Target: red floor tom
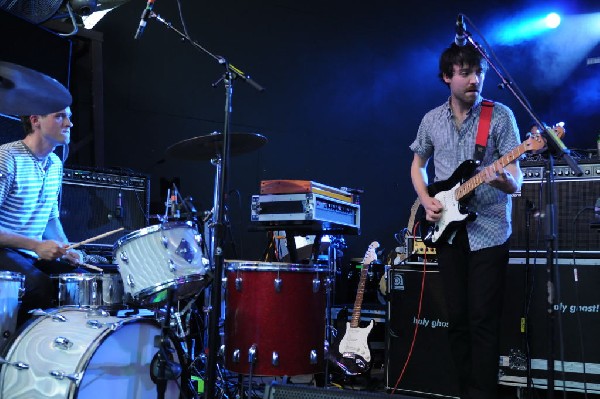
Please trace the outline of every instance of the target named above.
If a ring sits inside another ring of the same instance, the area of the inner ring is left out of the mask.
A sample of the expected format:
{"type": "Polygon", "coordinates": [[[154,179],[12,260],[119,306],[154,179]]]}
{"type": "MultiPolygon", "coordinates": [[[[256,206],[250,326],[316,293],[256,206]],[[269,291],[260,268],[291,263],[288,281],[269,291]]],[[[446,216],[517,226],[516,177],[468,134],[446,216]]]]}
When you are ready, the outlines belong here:
{"type": "Polygon", "coordinates": [[[277,376],[320,373],[324,371],[325,308],[326,300],[326,268],[295,264],[241,261],[225,261],[227,275],[225,331],[225,365],[228,370],[242,374],[277,376]]]}

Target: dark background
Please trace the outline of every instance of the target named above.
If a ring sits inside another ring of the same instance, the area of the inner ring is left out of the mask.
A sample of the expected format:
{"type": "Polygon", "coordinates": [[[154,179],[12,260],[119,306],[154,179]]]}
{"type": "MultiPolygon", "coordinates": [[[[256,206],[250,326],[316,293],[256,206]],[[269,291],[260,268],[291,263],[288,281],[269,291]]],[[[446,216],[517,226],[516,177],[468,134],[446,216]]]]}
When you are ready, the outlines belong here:
{"type": "MultiPolygon", "coordinates": [[[[349,1],[199,1],[181,0],[182,12],[191,38],[211,52],[223,56],[267,89],[262,94],[240,80],[234,81],[231,132],[258,132],[268,137],[268,143],[258,150],[231,158],[229,166],[228,203],[236,252],[229,246],[227,256],[257,261],[265,249],[265,233],[248,231],[251,195],[259,193],[261,179],[306,179],[332,186],[365,189],[361,199],[361,235],[347,237],[346,257],[361,257],[370,242],[380,240],[385,253],[397,246],[393,235],[406,226],[415,195],[408,175],[412,154],[409,149],[423,114],[447,99],[448,89],[437,78],[437,57],[453,39],[456,16],[460,11],[468,17],[467,29],[472,32],[481,31],[493,50],[527,97],[537,115],[548,124],[566,122],[565,145],[575,150],[595,148],[600,128],[600,65],[586,65],[586,58],[600,57],[598,25],[595,36],[569,16],[600,11],[597,1],[542,2],[520,1],[432,1],[410,2],[375,0],[369,2],[349,1]],[[496,36],[498,27],[514,25],[531,8],[541,15],[554,10],[563,13],[562,28],[525,41],[506,44],[496,36]],[[583,51],[576,51],[580,42],[589,44],[583,51]]],[[[151,19],[141,39],[133,39],[145,1],[131,0],[108,13],[93,29],[101,34],[102,52],[103,98],[93,106],[103,106],[103,150],[100,158],[78,152],[84,136],[89,140],[89,124],[82,120],[72,129],[73,150],[66,166],[85,165],[130,170],[151,175],[151,213],[163,213],[167,182],[176,180],[183,195],[192,196],[198,210],[212,209],[215,169],[208,160],[186,161],[166,157],[165,150],[179,141],[223,130],[225,91],[222,84],[212,87],[224,70],[212,57],[185,42],[156,19],[151,19]]],[[[483,95],[513,108],[523,137],[533,120],[507,90],[498,89],[499,78],[489,70],[483,95]]],[[[177,1],[157,0],[153,10],[181,30],[177,1]]],[[[89,114],[90,99],[73,103],[73,113],[89,114]]]]}

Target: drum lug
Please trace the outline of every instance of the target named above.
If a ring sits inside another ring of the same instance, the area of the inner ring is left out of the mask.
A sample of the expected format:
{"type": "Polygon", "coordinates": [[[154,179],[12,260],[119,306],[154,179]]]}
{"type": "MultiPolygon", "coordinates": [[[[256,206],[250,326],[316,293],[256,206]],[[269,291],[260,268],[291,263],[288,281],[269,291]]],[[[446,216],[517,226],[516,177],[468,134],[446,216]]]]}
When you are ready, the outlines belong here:
{"type": "Polygon", "coordinates": [[[104,323],[94,319],[95,320],[88,320],[86,323],[86,324],[89,328],[98,329],[99,329],[104,327],[104,323]]]}
{"type": "Polygon", "coordinates": [[[321,284],[321,280],[317,278],[316,278],[312,280],[313,286],[313,293],[318,293],[320,289],[321,284]]]}
{"type": "Polygon", "coordinates": [[[186,261],[190,264],[193,262],[194,258],[194,251],[192,247],[188,241],[184,238],[182,238],[178,247],[175,252],[176,254],[180,256],[186,261]]]}
{"type": "Polygon", "coordinates": [[[310,364],[317,364],[318,360],[317,351],[314,349],[313,348],[310,352],[310,364]]]}
{"type": "Polygon", "coordinates": [[[256,344],[252,344],[248,351],[248,363],[252,364],[256,363],[257,359],[257,354],[256,352],[257,348],[256,344]]]}
{"type": "Polygon", "coordinates": [[[132,288],[136,287],[135,286],[135,284],[133,276],[130,274],[128,274],[127,279],[127,284],[132,288]]]}
{"type": "Polygon", "coordinates": [[[29,369],[29,365],[23,362],[12,362],[8,361],[1,357],[0,358],[0,365],[4,364],[12,366],[19,370],[22,370],[29,369]]]}
{"type": "Polygon", "coordinates": [[[238,349],[236,349],[233,351],[232,360],[234,363],[239,363],[240,361],[240,350],[238,349]]]}
{"type": "Polygon", "coordinates": [[[176,271],[176,267],[174,262],[172,261],[174,260],[169,259],[168,262],[168,267],[170,271],[170,272],[175,273],[176,271]]]}
{"type": "Polygon", "coordinates": [[[282,280],[282,279],[278,277],[274,279],[274,286],[275,290],[277,293],[281,292],[282,280]]]}
{"type": "Polygon", "coordinates": [[[78,385],[82,375],[81,373],[71,374],[65,374],[67,373],[61,370],[52,370],[48,373],[57,380],[62,380],[66,378],[78,385]]]}
{"type": "Polygon", "coordinates": [[[29,312],[33,316],[42,316],[51,317],[53,321],[60,322],[66,322],[67,320],[68,319],[64,316],[60,314],[52,314],[45,311],[41,309],[36,309],[29,312]]]}
{"type": "Polygon", "coordinates": [[[124,250],[120,252],[119,256],[122,261],[127,264],[129,261],[129,259],[127,255],[126,250],[125,252],[124,250]]]}
{"type": "Polygon", "coordinates": [[[68,339],[68,338],[58,336],[60,337],[55,338],[54,341],[54,347],[55,347],[62,350],[66,350],[70,349],[73,345],[73,342],[68,339]]]}
{"type": "Polygon", "coordinates": [[[236,291],[241,291],[242,285],[243,280],[242,277],[237,277],[235,280],[235,285],[236,291]]]}
{"type": "Polygon", "coordinates": [[[274,351],[272,353],[272,365],[277,367],[278,365],[279,367],[279,357],[278,352],[274,351]]]}

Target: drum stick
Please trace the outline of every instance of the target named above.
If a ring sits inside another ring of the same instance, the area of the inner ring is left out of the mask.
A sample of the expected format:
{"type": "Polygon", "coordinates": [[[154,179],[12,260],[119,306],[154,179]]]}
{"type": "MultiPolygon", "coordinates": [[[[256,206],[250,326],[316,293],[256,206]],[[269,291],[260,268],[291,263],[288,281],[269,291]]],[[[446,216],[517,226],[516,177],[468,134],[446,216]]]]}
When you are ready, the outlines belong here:
{"type": "Polygon", "coordinates": [[[103,272],[104,271],[102,268],[92,265],[84,263],[79,263],[75,265],[77,266],[81,266],[95,271],[103,272]]]}
{"type": "Polygon", "coordinates": [[[84,245],[116,233],[125,229],[122,226],[121,228],[104,233],[77,243],[69,245],[66,249],[68,250],[76,248],[82,245],[84,245]]]}

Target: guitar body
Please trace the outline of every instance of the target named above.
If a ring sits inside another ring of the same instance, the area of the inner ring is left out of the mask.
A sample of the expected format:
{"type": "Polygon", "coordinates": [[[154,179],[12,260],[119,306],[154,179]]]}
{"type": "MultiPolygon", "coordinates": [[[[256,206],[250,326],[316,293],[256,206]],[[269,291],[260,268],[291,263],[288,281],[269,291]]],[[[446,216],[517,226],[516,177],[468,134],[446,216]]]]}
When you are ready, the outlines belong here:
{"type": "Polygon", "coordinates": [[[477,215],[475,212],[470,212],[464,203],[466,198],[460,201],[456,200],[455,193],[459,186],[471,177],[474,173],[478,165],[477,161],[467,160],[460,165],[454,172],[449,179],[436,182],[428,186],[428,190],[429,194],[439,200],[444,206],[441,219],[434,223],[428,221],[423,217],[421,221],[421,231],[426,233],[422,235],[424,243],[429,247],[436,247],[445,242],[451,234],[461,226],[475,219],[477,215]]]}
{"type": "Polygon", "coordinates": [[[371,365],[371,356],[367,341],[370,332],[375,324],[372,319],[366,327],[351,327],[350,321],[346,323],[346,328],[342,339],[339,344],[334,361],[339,368],[347,375],[359,375],[368,371],[371,365]]]}

